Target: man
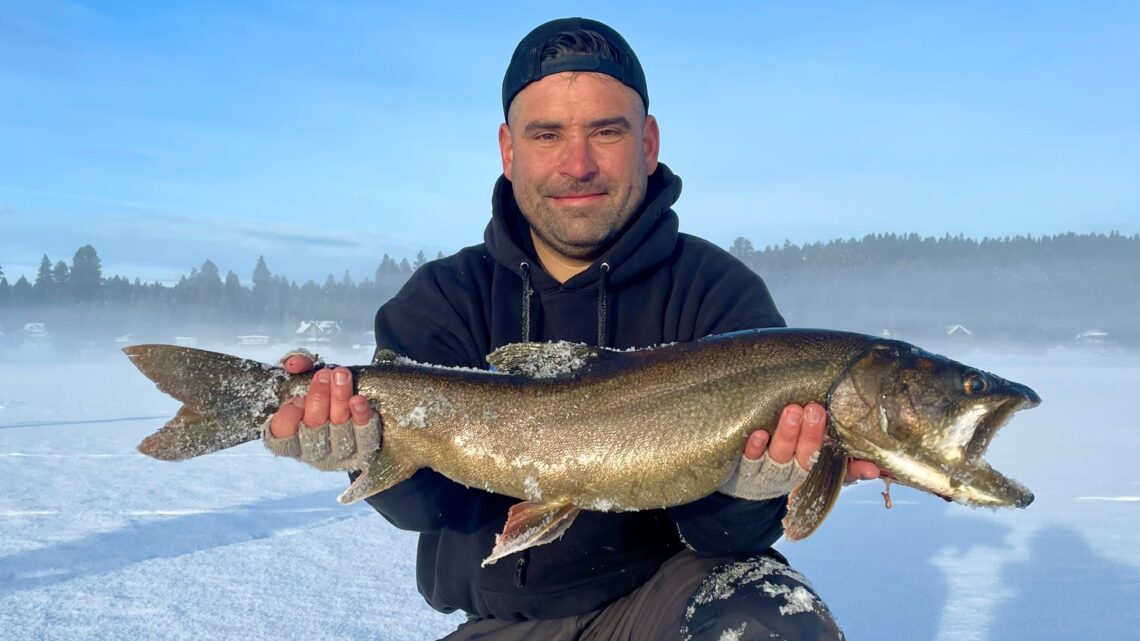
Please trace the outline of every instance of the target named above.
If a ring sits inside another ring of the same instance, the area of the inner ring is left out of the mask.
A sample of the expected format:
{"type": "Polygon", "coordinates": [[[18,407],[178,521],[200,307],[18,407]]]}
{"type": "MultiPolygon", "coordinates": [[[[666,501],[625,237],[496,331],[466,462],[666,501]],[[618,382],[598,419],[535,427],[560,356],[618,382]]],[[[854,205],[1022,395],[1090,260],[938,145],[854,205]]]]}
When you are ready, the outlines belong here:
{"type": "MultiPolygon", "coordinates": [[[[742,329],[784,325],[761,279],[731,256],[703,240],[677,232],[678,217],[670,208],[680,194],[680,180],[658,160],[659,129],[648,109],[648,90],[640,64],[625,40],[605,24],[585,19],[561,19],[539,26],[522,40],[513,55],[502,85],[505,122],[498,131],[504,173],[494,188],[492,218],[482,243],[422,267],[376,315],[376,344],[421,362],[483,368],[486,354],[511,342],[567,340],[620,348],[649,346],[742,329]]],[[[480,566],[516,499],[462,486],[427,468],[368,502],[395,526],[420,532],[417,572],[420,591],[433,607],[446,612],[463,609],[470,619],[446,639],[723,639],[838,639],[843,637],[821,600],[770,546],[780,537],[787,492],[802,479],[824,437],[826,412],[816,403],[785,408],[772,438],[759,429],[748,438],[739,468],[718,492],[693,503],[664,510],[617,513],[583,512],[562,539],[480,566]]],[[[347,369],[319,371],[306,397],[284,405],[267,426],[266,445],[321,467],[321,452],[303,453],[305,439],[332,425],[376,425],[372,407],[353,392],[347,369]]],[[[872,464],[858,460],[851,467],[851,479],[879,476],[872,464]]],[[[305,355],[286,358],[289,371],[306,371],[313,363],[305,355]]]]}

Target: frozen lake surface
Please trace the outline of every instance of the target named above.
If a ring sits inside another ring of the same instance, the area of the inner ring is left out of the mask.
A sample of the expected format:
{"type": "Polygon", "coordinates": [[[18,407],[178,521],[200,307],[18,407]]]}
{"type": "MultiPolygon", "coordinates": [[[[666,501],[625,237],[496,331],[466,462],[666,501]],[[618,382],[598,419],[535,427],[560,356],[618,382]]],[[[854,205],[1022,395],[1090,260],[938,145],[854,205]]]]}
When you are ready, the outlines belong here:
{"type": "MultiPolygon", "coordinates": [[[[451,631],[462,619],[430,610],[416,592],[414,574],[415,536],[391,527],[366,505],[340,506],[335,499],[346,479],[272,457],[257,442],[180,464],[157,462],[135,452],[136,442],[162,425],[178,408],[117,353],[62,361],[34,351],[4,354],[0,366],[0,639],[107,639],[377,640],[432,639],[451,631]]],[[[1031,641],[1140,638],[1140,476],[1135,471],[1140,442],[1140,419],[1130,404],[1140,390],[1140,357],[1059,351],[1036,354],[1005,354],[960,348],[948,355],[1033,387],[1045,400],[1041,407],[1021,413],[1000,433],[985,458],[998,469],[1030,486],[1038,498],[1027,510],[973,510],[902,488],[893,488],[894,510],[884,511],[878,482],[846,489],[835,511],[812,539],[778,546],[813,582],[852,640],[963,641],[1031,641]]],[[[239,350],[230,346],[222,350],[271,362],[285,351],[281,346],[239,350]]],[[[345,351],[329,355],[344,363],[366,363],[370,353],[345,351]]]]}

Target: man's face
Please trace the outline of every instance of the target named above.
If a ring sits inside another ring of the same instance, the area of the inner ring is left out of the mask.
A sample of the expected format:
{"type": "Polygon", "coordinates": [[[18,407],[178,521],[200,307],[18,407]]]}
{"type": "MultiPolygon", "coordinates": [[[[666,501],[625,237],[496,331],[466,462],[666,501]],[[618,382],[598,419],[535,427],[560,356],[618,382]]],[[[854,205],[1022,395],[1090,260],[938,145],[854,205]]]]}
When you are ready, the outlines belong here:
{"type": "Polygon", "coordinates": [[[644,115],[643,103],[636,92],[608,75],[588,72],[562,72],[531,83],[512,100],[507,123],[500,127],[499,136],[504,175],[511,181],[515,199],[539,240],[565,258],[593,259],[606,248],[638,208],[646,192],[647,179],[656,169],[660,138],[654,117],[644,115]]]}

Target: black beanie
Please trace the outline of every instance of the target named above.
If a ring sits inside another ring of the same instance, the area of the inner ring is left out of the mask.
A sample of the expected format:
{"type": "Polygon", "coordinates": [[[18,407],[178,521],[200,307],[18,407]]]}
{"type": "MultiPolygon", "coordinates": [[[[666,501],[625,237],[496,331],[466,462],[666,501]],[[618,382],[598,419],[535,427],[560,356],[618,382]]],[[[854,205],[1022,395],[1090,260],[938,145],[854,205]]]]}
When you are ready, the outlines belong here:
{"type": "Polygon", "coordinates": [[[528,85],[547,76],[568,71],[598,72],[611,76],[633,89],[641,96],[646,109],[649,105],[647,86],[643,70],[631,47],[615,30],[600,22],[583,18],[564,18],[548,22],[537,27],[524,37],[515,50],[504,77],[502,91],[503,111],[506,119],[513,98],[528,85]],[[546,43],[559,33],[581,29],[597,32],[618,52],[617,61],[593,55],[573,54],[542,62],[542,53],[546,43]]]}

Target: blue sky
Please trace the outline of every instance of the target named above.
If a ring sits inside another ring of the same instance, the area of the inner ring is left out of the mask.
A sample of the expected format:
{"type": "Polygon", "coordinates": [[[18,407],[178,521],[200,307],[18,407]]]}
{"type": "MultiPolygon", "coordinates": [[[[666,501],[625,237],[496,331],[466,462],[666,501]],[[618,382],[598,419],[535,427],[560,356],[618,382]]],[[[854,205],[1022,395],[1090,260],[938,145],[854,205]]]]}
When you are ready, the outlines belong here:
{"type": "Polygon", "coordinates": [[[622,32],[641,58],[649,82],[651,109],[662,125],[662,160],[683,178],[682,229],[726,246],[741,235],[757,244],[812,241],[877,232],[962,233],[975,237],[1076,231],[1140,233],[1140,4],[1132,2],[937,2],[771,3],[547,3],[525,10],[518,3],[258,2],[72,2],[0,0],[0,264],[10,279],[33,274],[42,254],[68,262],[77,247],[91,242],[103,259],[104,273],[170,281],[209,259],[247,280],[260,253],[273,271],[298,281],[351,271],[357,279],[371,274],[383,253],[412,258],[418,250],[448,252],[482,240],[493,182],[500,172],[496,142],[502,73],[514,45],[530,28],[550,18],[578,14],[601,19],[622,32]]]}

